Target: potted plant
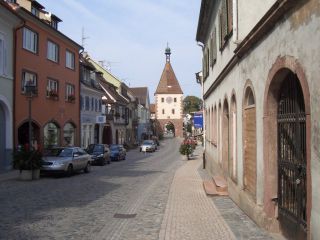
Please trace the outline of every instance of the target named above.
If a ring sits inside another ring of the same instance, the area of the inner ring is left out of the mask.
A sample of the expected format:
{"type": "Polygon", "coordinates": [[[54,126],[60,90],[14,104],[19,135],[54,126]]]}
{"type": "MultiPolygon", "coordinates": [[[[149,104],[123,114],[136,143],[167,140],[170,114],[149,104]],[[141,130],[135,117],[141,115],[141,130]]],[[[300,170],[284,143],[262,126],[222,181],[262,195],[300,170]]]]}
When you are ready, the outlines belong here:
{"type": "Polygon", "coordinates": [[[179,152],[183,155],[186,155],[187,159],[188,160],[189,160],[189,156],[192,154],[193,150],[193,148],[191,144],[187,142],[183,142],[180,146],[179,152]]]}
{"type": "Polygon", "coordinates": [[[72,94],[68,96],[68,100],[69,102],[73,102],[75,100],[75,96],[72,94]]]}
{"type": "Polygon", "coordinates": [[[40,170],[42,158],[42,153],[38,150],[31,150],[30,151],[28,147],[19,147],[14,153],[13,162],[13,166],[14,168],[19,170],[19,176],[21,180],[26,180],[39,179],[40,175],[40,170]]]}
{"type": "Polygon", "coordinates": [[[49,96],[53,98],[57,98],[58,96],[58,92],[55,90],[50,90],[49,92],[49,96]]]}

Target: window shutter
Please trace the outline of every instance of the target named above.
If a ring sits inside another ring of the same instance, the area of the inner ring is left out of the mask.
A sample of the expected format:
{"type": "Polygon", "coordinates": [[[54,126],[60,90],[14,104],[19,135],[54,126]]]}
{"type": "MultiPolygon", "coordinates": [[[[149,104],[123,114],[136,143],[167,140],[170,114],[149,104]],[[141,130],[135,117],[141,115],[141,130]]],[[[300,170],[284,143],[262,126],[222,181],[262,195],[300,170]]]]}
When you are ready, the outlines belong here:
{"type": "Polygon", "coordinates": [[[228,22],[228,34],[232,32],[233,28],[233,2],[232,0],[228,0],[227,4],[227,8],[228,12],[227,10],[228,18],[227,16],[228,22]]]}
{"type": "Polygon", "coordinates": [[[222,24],[223,40],[224,40],[228,33],[228,21],[227,10],[228,12],[227,5],[227,1],[229,0],[223,0],[222,3],[222,24]]]}
{"type": "Polygon", "coordinates": [[[211,66],[212,68],[214,64],[215,64],[217,56],[217,48],[216,33],[216,29],[215,27],[212,33],[211,40],[211,66]]]}

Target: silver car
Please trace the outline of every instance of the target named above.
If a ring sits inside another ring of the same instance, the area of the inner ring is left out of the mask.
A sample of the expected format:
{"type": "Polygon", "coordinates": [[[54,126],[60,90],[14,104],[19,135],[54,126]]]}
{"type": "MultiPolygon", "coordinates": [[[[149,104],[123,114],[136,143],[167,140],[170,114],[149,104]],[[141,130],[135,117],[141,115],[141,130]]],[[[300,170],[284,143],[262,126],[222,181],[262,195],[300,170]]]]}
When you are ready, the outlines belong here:
{"type": "Polygon", "coordinates": [[[72,175],[74,171],[78,171],[82,170],[86,173],[90,172],[91,168],[91,156],[84,151],[84,150],[79,147],[61,147],[59,148],[54,148],[45,150],[44,153],[41,169],[43,171],[63,172],[70,176],[72,175]]]}
{"type": "Polygon", "coordinates": [[[140,152],[155,152],[156,150],[156,145],[154,141],[152,140],[144,140],[140,147],[140,152]]]}

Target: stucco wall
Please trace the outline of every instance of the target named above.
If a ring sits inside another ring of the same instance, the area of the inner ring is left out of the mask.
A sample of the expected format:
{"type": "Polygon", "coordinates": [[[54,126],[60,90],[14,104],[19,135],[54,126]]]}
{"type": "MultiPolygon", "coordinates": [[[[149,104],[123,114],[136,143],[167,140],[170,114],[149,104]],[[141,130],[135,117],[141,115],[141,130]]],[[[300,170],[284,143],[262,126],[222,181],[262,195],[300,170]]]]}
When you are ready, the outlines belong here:
{"type": "Polygon", "coordinates": [[[181,119],[183,114],[182,109],[183,94],[159,94],[157,95],[156,96],[156,105],[157,103],[156,112],[157,119],[181,119]],[[172,101],[169,103],[167,102],[167,98],[171,98],[172,101]],[[172,114],[172,109],[176,110],[175,111],[174,114],[172,114]],[[160,102],[162,98],[164,98],[164,102],[160,102]],[[163,108],[165,112],[165,114],[162,114],[162,113],[163,108]],[[174,98],[176,98],[176,102],[174,102],[174,98]]]}
{"type": "MultiPolygon", "coordinates": [[[[249,79],[252,84],[256,102],[256,120],[257,124],[256,128],[257,144],[257,197],[256,202],[259,206],[263,203],[264,191],[264,160],[263,149],[264,151],[263,132],[264,94],[266,86],[266,82],[270,69],[279,57],[287,57],[294,58],[301,66],[306,77],[310,92],[311,114],[311,174],[312,196],[311,227],[311,239],[320,239],[320,227],[319,223],[320,215],[320,192],[318,191],[320,180],[320,156],[319,152],[320,134],[319,122],[320,106],[319,107],[320,96],[319,92],[320,86],[319,76],[320,62],[319,42],[320,36],[319,2],[316,0],[311,0],[304,4],[299,4],[293,12],[285,21],[281,21],[248,55],[243,57],[239,64],[231,71],[223,81],[205,101],[206,107],[210,108],[216,104],[222,103],[226,95],[230,106],[231,91],[235,91],[237,104],[237,153],[238,165],[237,169],[238,177],[237,181],[239,193],[237,197],[233,197],[244,209],[245,207],[241,198],[241,191],[243,184],[243,144],[242,107],[245,85],[249,79]]],[[[207,157],[212,158],[206,160],[217,162],[217,148],[211,144],[206,144],[207,157]]],[[[214,69],[211,75],[205,84],[205,91],[209,88],[216,76],[214,69]]],[[[263,226],[263,220],[255,213],[250,213],[247,209],[247,213],[263,226]]],[[[209,170],[214,164],[208,163],[209,170]]],[[[217,70],[221,67],[218,60],[217,70]]],[[[223,51],[229,51],[228,47],[223,51]]],[[[261,217],[264,212],[260,212],[261,217]]]]}

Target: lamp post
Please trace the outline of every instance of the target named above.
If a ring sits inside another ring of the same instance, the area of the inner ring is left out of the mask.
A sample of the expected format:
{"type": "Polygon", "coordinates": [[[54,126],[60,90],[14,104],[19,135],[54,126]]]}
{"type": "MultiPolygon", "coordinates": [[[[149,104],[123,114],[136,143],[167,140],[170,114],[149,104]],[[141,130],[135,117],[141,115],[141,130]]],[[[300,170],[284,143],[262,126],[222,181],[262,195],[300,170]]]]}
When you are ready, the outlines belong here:
{"type": "Polygon", "coordinates": [[[28,138],[29,146],[29,151],[33,150],[32,149],[32,101],[34,94],[36,90],[36,86],[31,84],[26,84],[25,87],[26,94],[28,101],[28,130],[29,140],[28,138]]]}

